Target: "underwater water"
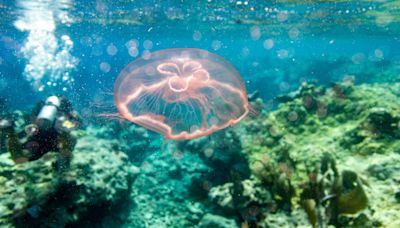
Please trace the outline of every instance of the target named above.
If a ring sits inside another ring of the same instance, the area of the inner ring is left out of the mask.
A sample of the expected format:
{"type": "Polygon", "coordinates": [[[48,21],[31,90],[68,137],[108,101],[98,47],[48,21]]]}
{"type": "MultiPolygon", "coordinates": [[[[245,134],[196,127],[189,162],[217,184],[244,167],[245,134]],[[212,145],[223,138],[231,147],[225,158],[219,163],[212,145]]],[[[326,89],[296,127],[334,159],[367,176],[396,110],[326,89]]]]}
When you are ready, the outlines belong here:
{"type": "Polygon", "coordinates": [[[122,0],[118,1],[106,0],[0,0],[0,141],[0,227],[285,227],[400,227],[400,2],[395,0],[275,0],[271,1],[243,0],[122,0]]]}

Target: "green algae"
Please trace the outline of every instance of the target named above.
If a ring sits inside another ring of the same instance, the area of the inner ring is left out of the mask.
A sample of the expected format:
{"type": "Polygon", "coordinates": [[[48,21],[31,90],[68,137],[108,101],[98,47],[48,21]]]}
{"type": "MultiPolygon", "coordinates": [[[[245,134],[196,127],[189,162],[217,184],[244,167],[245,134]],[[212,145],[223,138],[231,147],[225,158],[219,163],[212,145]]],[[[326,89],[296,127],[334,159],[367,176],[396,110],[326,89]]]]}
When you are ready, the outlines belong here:
{"type": "MultiPolygon", "coordinates": [[[[355,198],[351,201],[351,197],[342,202],[349,201],[348,210],[357,214],[351,216],[345,215],[339,220],[343,225],[354,226],[362,221],[361,217],[366,216],[365,224],[373,224],[396,225],[400,218],[400,205],[394,202],[394,192],[396,188],[397,179],[391,175],[380,176],[376,174],[370,174],[377,170],[396,169],[395,165],[379,167],[391,160],[396,164],[400,163],[400,127],[399,117],[400,109],[399,88],[397,84],[383,84],[354,86],[350,81],[340,84],[334,84],[329,88],[325,90],[312,84],[303,84],[299,90],[283,100],[287,101],[281,104],[276,111],[265,113],[255,119],[245,121],[244,126],[251,134],[242,135],[242,147],[249,156],[248,160],[253,175],[262,182],[273,183],[278,180],[279,173],[286,172],[291,184],[295,189],[296,195],[290,196],[294,208],[300,208],[301,202],[299,198],[304,189],[304,185],[309,179],[315,168],[320,166],[324,154],[328,154],[336,161],[338,170],[349,170],[359,175],[368,182],[370,187],[365,188],[365,195],[373,198],[368,202],[369,207],[360,214],[356,213],[366,207],[366,201],[362,201],[362,205],[357,205],[355,198]],[[278,159],[284,152],[291,165],[282,166],[287,160],[278,159]]],[[[341,211],[346,212],[346,204],[341,204],[341,211]]]]}

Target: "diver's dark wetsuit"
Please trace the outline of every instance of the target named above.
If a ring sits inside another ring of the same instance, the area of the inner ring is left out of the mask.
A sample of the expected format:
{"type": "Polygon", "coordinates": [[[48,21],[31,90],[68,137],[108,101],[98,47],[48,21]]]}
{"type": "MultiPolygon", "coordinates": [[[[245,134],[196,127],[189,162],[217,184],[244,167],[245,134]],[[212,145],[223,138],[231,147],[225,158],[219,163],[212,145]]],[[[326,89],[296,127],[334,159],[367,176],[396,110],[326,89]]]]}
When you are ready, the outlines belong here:
{"type": "Polygon", "coordinates": [[[2,131],[7,137],[8,150],[10,151],[12,159],[17,163],[36,160],[40,158],[45,154],[51,151],[59,153],[57,164],[58,168],[62,169],[68,166],[72,156],[72,151],[76,143],[76,138],[70,134],[70,131],[79,125],[80,120],[76,112],[73,111],[71,103],[65,98],[61,97],[60,100],[62,101],[54,115],[53,121],[49,122],[42,122],[37,117],[45,105],[44,102],[37,103],[30,116],[30,124],[25,127],[25,131],[20,132],[25,134],[21,135],[14,130],[13,124],[4,124],[2,131]]]}
{"type": "Polygon", "coordinates": [[[58,144],[58,140],[57,140],[59,133],[52,128],[48,130],[39,130],[37,134],[30,137],[29,141],[24,145],[24,149],[30,151],[30,155],[28,159],[30,161],[36,160],[43,156],[45,154],[50,151],[59,152],[58,144]]]}

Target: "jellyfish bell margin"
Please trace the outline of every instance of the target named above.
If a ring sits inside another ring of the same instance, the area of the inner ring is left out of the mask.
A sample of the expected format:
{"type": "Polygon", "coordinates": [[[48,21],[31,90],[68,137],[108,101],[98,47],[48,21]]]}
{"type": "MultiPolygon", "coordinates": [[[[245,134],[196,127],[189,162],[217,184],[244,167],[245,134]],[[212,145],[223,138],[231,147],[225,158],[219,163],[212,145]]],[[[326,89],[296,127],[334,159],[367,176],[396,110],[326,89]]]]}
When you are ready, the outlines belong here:
{"type": "Polygon", "coordinates": [[[167,140],[188,140],[195,139],[201,137],[210,135],[214,132],[234,125],[241,121],[244,117],[248,116],[258,116],[259,112],[251,108],[247,107],[247,109],[240,118],[226,122],[224,125],[214,126],[209,127],[205,130],[199,129],[194,130],[190,132],[185,131],[178,134],[173,134],[169,125],[163,124],[161,119],[157,120],[159,117],[154,116],[150,115],[152,114],[135,117],[127,110],[126,106],[120,104],[116,104],[120,113],[110,114],[104,114],[104,116],[117,118],[118,119],[124,119],[128,121],[139,125],[147,129],[160,134],[167,140]]]}

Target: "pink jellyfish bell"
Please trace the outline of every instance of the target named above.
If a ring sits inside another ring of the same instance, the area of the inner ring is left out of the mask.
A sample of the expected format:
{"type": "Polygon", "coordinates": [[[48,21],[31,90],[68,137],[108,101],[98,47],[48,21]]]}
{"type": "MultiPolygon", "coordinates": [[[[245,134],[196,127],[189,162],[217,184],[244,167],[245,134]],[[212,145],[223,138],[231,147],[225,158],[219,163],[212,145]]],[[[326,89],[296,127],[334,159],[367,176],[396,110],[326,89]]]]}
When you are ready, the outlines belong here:
{"type": "Polygon", "coordinates": [[[130,121],[161,134],[167,139],[186,140],[208,135],[214,132],[237,123],[246,116],[249,111],[249,107],[246,89],[242,78],[234,66],[221,57],[201,49],[185,49],[167,49],[145,55],[126,66],[119,75],[115,83],[114,91],[115,103],[122,117],[130,121]]]}

